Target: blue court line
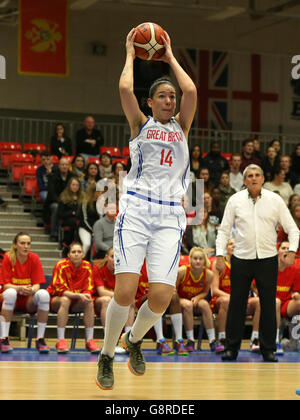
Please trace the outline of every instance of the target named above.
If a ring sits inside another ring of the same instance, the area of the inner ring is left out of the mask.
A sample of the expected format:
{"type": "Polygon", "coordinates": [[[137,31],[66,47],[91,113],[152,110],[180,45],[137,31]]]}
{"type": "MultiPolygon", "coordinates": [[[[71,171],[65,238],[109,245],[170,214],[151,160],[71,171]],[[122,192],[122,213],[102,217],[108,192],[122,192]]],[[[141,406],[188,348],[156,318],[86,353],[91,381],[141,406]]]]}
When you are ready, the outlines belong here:
{"type": "MultiPolygon", "coordinates": [[[[55,349],[51,349],[50,354],[39,354],[35,349],[19,348],[15,348],[13,352],[5,354],[4,353],[0,354],[0,364],[3,362],[60,362],[65,363],[69,362],[76,363],[82,362],[97,363],[98,355],[90,353],[83,349],[76,349],[72,350],[67,354],[58,354],[55,349]]],[[[155,350],[143,350],[146,362],[157,363],[174,363],[178,362],[183,363],[223,363],[220,355],[217,355],[208,351],[197,351],[187,356],[180,356],[176,355],[166,356],[161,356],[157,354],[155,350]]],[[[259,354],[253,354],[246,350],[240,350],[237,361],[232,363],[263,363],[262,356],[259,354]]],[[[285,352],[283,356],[278,356],[279,363],[300,363],[300,353],[294,352],[285,352]]],[[[115,354],[115,362],[123,362],[127,361],[128,357],[127,355],[121,355],[115,354]]]]}

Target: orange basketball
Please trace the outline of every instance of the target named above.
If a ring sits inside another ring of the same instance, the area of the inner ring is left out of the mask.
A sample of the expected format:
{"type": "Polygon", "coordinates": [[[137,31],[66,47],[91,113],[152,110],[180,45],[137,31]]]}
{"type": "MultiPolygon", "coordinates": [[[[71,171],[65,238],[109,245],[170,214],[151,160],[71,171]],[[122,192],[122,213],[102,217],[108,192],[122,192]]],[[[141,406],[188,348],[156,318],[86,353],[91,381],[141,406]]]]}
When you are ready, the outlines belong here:
{"type": "Polygon", "coordinates": [[[165,52],[164,44],[160,36],[164,34],[164,30],[158,25],[154,23],[149,22],[140,24],[136,28],[136,35],[134,43],[135,48],[136,56],[144,60],[155,60],[162,56],[165,52]]]}

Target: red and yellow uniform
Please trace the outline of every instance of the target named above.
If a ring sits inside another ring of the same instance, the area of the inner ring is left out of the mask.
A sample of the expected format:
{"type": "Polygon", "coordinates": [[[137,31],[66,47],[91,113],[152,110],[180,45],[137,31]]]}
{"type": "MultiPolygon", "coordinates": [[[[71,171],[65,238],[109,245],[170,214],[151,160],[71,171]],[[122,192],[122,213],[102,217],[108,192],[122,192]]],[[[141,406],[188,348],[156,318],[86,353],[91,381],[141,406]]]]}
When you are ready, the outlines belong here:
{"type": "Polygon", "coordinates": [[[75,267],[71,261],[68,258],[58,261],[53,270],[53,274],[52,281],[50,285],[47,289],[51,297],[51,299],[57,296],[62,296],[65,291],[70,291],[74,293],[79,293],[88,294],[92,295],[94,287],[92,276],[92,270],[91,265],[88,261],[83,260],[78,268],[75,267]]]}
{"type": "MultiPolygon", "coordinates": [[[[231,271],[231,266],[225,258],[225,271],[219,275],[219,289],[225,293],[229,294],[230,296],[231,290],[231,283],[230,279],[231,271]]],[[[217,308],[216,304],[219,297],[220,296],[213,296],[211,300],[210,301],[210,306],[214,314],[217,312],[217,308]]]]}
{"type": "Polygon", "coordinates": [[[98,297],[98,295],[96,289],[97,287],[104,286],[105,289],[113,292],[115,288],[115,275],[108,270],[107,264],[106,264],[100,268],[99,268],[97,264],[93,265],[92,275],[95,288],[93,295],[94,298],[98,297]]]}
{"type": "Polygon", "coordinates": [[[0,310],[1,310],[3,299],[2,292],[3,294],[3,284],[2,273],[2,269],[0,265],[0,310]]]}
{"type": "Polygon", "coordinates": [[[189,300],[193,298],[193,297],[202,293],[206,286],[206,267],[204,266],[202,271],[198,279],[195,278],[191,271],[191,269],[190,265],[186,265],[186,270],[185,275],[179,286],[178,290],[178,294],[180,298],[184,298],[189,300]]]}
{"type": "Polygon", "coordinates": [[[300,291],[300,272],[298,268],[293,265],[292,267],[288,267],[282,271],[278,270],[278,277],[277,284],[276,297],[281,300],[281,315],[286,318],[288,318],[287,311],[287,307],[291,299],[291,294],[294,292],[300,291]]]}
{"type": "Polygon", "coordinates": [[[146,297],[149,291],[149,285],[145,261],[142,267],[139,279],[138,287],[137,292],[135,298],[135,302],[136,308],[138,308],[139,309],[142,304],[145,300],[146,297]]]}
{"type": "MultiPolygon", "coordinates": [[[[17,258],[14,266],[12,263],[10,257],[6,253],[4,257],[1,268],[1,273],[2,281],[3,285],[10,284],[17,286],[28,286],[38,284],[42,284],[46,282],[41,262],[39,256],[33,252],[29,252],[28,257],[25,263],[21,264],[17,258]]],[[[30,296],[23,296],[18,294],[18,296],[15,308],[16,311],[26,311],[26,303],[30,296]]]]}

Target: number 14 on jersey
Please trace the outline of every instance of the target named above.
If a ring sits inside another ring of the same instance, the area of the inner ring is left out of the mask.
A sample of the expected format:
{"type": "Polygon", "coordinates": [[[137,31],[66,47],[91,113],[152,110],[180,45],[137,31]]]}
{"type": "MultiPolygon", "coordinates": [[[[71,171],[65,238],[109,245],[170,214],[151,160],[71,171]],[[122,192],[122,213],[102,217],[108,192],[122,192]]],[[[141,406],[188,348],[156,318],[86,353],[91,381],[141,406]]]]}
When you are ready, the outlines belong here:
{"type": "Polygon", "coordinates": [[[160,165],[167,164],[171,167],[173,162],[173,159],[171,154],[172,152],[170,149],[167,154],[165,150],[166,149],[162,149],[161,154],[160,165]]]}

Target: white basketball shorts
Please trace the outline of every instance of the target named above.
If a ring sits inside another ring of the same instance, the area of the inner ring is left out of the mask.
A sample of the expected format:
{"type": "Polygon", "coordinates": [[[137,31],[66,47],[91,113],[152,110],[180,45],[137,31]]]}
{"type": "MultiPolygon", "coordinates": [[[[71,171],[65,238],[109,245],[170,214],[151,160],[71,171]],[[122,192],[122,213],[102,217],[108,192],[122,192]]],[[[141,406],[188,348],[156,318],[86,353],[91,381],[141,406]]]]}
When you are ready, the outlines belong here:
{"type": "Polygon", "coordinates": [[[167,204],[161,204],[153,202],[149,202],[144,199],[124,194],[119,203],[119,213],[116,220],[114,234],[114,252],[115,274],[124,273],[135,273],[139,274],[145,258],[149,282],[163,283],[175,286],[177,277],[178,268],[182,238],[186,228],[186,218],[184,210],[181,205],[171,206],[167,204]]]}

